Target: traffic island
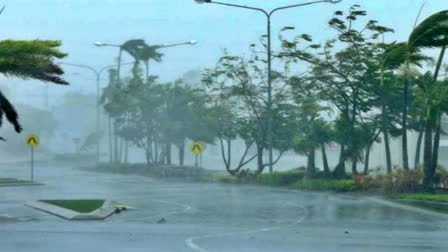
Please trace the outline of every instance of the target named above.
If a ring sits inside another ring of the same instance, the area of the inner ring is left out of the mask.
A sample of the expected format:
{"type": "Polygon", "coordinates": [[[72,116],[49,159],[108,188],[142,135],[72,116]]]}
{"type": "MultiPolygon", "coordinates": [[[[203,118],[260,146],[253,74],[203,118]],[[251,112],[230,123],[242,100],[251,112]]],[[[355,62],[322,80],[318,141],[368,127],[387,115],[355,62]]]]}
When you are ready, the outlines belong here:
{"type": "Polygon", "coordinates": [[[115,213],[121,212],[115,207],[116,203],[107,200],[91,199],[83,199],[79,200],[41,200],[27,203],[24,205],[68,220],[103,220],[109,217],[115,213]]]}
{"type": "Polygon", "coordinates": [[[0,178],[0,187],[15,186],[29,186],[38,185],[42,185],[44,184],[33,182],[35,181],[29,181],[21,180],[13,178],[0,178]]]}

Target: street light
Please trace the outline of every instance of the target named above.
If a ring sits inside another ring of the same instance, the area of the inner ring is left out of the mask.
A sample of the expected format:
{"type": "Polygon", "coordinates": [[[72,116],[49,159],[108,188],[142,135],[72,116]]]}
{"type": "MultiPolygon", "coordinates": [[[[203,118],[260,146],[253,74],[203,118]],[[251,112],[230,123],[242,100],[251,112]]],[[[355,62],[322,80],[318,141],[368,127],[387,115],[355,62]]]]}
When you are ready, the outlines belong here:
{"type": "MultiPolygon", "coordinates": [[[[120,68],[121,58],[123,47],[123,45],[111,44],[98,41],[93,43],[95,44],[94,45],[98,47],[103,47],[108,46],[113,47],[117,47],[119,48],[119,52],[117,70],[117,81],[121,80],[120,79],[120,68]]],[[[157,49],[172,47],[183,45],[194,45],[198,43],[196,40],[190,40],[190,41],[172,44],[166,45],[157,45],[157,49]]]]}
{"type": "Polygon", "coordinates": [[[271,15],[280,10],[288,9],[298,7],[320,3],[330,3],[335,4],[340,2],[343,0],[323,0],[310,2],[299,4],[285,6],[276,8],[270,11],[267,11],[261,8],[253,7],[242,5],[226,3],[209,0],[193,0],[199,4],[209,3],[227,6],[248,9],[258,11],[263,13],[267,19],[267,53],[268,81],[267,94],[268,96],[267,103],[268,121],[267,136],[269,147],[269,171],[273,173],[273,157],[272,138],[273,140],[272,131],[272,71],[271,67],[272,63],[271,48],[271,15]]]}
{"type": "MultiPolygon", "coordinates": [[[[96,133],[98,138],[99,136],[99,132],[100,124],[99,126],[100,116],[99,110],[100,90],[100,82],[101,74],[107,69],[115,67],[115,65],[112,65],[106,66],[98,70],[88,65],[80,64],[75,64],[63,62],[58,62],[57,64],[65,65],[82,68],[87,69],[93,72],[96,78],[96,133]]],[[[98,140],[96,148],[96,161],[98,164],[99,160],[100,144],[98,140]]],[[[123,65],[127,65],[134,64],[134,61],[129,63],[121,64],[123,65]]],[[[96,44],[101,42],[97,42],[96,41],[95,46],[96,44]]]]}

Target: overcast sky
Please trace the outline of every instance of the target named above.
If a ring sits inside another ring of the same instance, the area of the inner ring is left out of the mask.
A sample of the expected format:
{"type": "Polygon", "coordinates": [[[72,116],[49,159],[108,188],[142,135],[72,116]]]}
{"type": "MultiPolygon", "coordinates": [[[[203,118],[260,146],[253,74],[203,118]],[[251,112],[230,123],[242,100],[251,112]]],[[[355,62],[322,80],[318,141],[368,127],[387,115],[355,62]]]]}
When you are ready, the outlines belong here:
{"type": "MultiPolygon", "coordinates": [[[[92,43],[96,41],[119,44],[129,39],[143,38],[149,44],[167,44],[186,41],[194,39],[200,42],[195,46],[186,46],[164,49],[165,57],[161,64],[151,63],[151,72],[160,76],[163,81],[173,80],[181,76],[183,72],[193,69],[204,68],[215,64],[225,47],[232,53],[247,53],[248,45],[257,41],[260,35],[265,34],[265,18],[259,13],[248,10],[231,8],[212,4],[197,4],[192,0],[4,0],[0,3],[7,6],[0,18],[1,39],[42,39],[61,40],[63,44],[62,50],[70,55],[63,61],[72,63],[87,64],[97,68],[112,64],[118,53],[116,48],[108,47],[96,48],[92,43]]],[[[286,26],[295,26],[297,33],[308,33],[320,42],[333,35],[327,23],[335,10],[346,10],[351,4],[359,4],[367,11],[369,19],[376,19],[381,24],[395,29],[395,34],[389,36],[385,39],[401,41],[406,40],[411,30],[416,16],[423,0],[345,0],[338,4],[322,3],[304,7],[286,10],[276,13],[273,19],[273,35],[277,34],[280,28],[286,26]]],[[[92,75],[87,71],[70,67],[65,67],[67,79],[72,83],[71,87],[51,87],[50,96],[55,96],[69,90],[76,90],[84,92],[91,92],[95,91],[92,75]]],[[[24,81],[8,79],[0,77],[1,84],[15,85],[18,89],[17,93],[19,97],[28,96],[27,100],[39,99],[44,86],[34,81],[24,81]]],[[[220,0],[224,2],[243,4],[269,9],[280,6],[306,2],[301,0],[220,0]]],[[[448,5],[447,0],[427,0],[420,21],[436,12],[447,9],[448,5]]],[[[274,39],[274,45],[278,46],[278,41],[274,39]]],[[[122,60],[129,61],[130,57],[122,60]]]]}

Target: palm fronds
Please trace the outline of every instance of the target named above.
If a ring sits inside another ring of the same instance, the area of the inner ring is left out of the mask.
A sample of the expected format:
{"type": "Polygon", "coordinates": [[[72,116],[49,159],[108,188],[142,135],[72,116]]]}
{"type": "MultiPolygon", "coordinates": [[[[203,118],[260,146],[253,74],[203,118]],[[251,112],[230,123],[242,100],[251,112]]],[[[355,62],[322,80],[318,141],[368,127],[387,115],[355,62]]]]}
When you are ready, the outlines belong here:
{"type": "Polygon", "coordinates": [[[448,10],[445,10],[432,15],[426,19],[415,28],[411,34],[408,42],[411,47],[428,47],[430,48],[446,46],[448,43],[448,10]]]}
{"type": "Polygon", "coordinates": [[[20,132],[22,131],[22,128],[18,120],[18,115],[15,109],[8,99],[4,96],[2,92],[0,90],[0,127],[2,123],[3,114],[4,114],[9,122],[14,125],[15,131],[19,133],[20,132]]]}

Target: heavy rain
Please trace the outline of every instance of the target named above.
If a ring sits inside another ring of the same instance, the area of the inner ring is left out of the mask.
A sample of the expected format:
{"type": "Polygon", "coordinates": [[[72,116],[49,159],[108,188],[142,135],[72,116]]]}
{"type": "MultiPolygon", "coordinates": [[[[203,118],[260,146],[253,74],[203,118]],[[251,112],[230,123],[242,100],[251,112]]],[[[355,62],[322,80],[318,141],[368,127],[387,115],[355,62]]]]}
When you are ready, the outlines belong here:
{"type": "Polygon", "coordinates": [[[190,251],[194,252],[223,251],[448,251],[448,60],[448,6],[446,0],[270,0],[1,0],[0,5],[0,185],[0,252],[89,251],[190,251]]]}

